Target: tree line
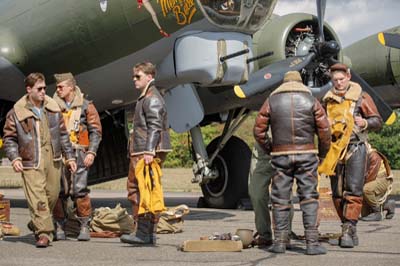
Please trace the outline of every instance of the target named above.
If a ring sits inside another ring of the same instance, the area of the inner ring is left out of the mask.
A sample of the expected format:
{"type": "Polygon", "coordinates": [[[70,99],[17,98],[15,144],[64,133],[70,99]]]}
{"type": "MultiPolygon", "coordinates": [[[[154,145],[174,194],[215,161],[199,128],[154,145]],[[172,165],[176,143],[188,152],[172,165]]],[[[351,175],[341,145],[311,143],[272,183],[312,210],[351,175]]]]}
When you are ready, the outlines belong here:
{"type": "MultiPolygon", "coordinates": [[[[371,145],[387,157],[391,165],[392,169],[400,169],[400,117],[391,126],[384,125],[381,131],[377,133],[371,132],[369,134],[369,140],[371,145]]],[[[170,168],[184,167],[185,168],[192,167],[193,161],[191,157],[191,147],[190,136],[188,132],[179,134],[171,130],[171,142],[173,147],[173,151],[168,156],[164,164],[165,167],[170,168]]],[[[256,114],[255,111],[243,124],[235,134],[242,139],[252,148],[254,143],[252,131],[256,114]]],[[[216,137],[220,135],[224,125],[216,124],[212,124],[201,128],[206,146],[216,137]]],[[[396,111],[398,118],[400,115],[400,109],[396,111]]]]}

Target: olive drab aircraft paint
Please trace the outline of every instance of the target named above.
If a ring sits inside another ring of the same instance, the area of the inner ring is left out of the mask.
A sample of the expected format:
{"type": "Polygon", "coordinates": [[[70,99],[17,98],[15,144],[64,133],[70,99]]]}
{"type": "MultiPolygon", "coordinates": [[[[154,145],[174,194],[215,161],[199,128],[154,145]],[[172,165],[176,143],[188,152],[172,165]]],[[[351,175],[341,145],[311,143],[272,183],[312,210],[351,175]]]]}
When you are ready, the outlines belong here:
{"type": "MultiPolygon", "coordinates": [[[[325,1],[316,0],[319,16],[303,13],[294,13],[282,16],[272,14],[278,0],[93,0],[89,1],[71,0],[1,0],[0,6],[0,128],[4,126],[4,118],[13,105],[25,92],[23,77],[32,72],[43,72],[48,86],[47,94],[52,95],[55,90],[53,73],[72,72],[86,97],[94,102],[101,115],[104,134],[95,162],[91,169],[89,183],[93,184],[126,176],[128,171],[126,153],[129,119],[138,95],[132,84],[132,67],[136,62],[151,61],[157,65],[156,84],[163,94],[167,103],[168,117],[172,129],[176,131],[189,131],[192,140],[194,164],[194,181],[200,183],[204,197],[204,202],[208,207],[235,208],[241,198],[247,197],[247,181],[251,152],[246,143],[234,135],[235,131],[249,115],[251,111],[258,110],[266,97],[282,82],[283,74],[289,70],[300,70],[304,81],[318,96],[331,86],[327,73],[330,64],[337,60],[349,64],[364,82],[363,89],[373,96],[380,112],[388,123],[393,122],[392,109],[400,107],[400,50],[393,47],[399,38],[387,35],[385,44],[393,45],[388,47],[383,46],[375,35],[355,43],[349,47],[342,48],[336,31],[323,20],[325,1]],[[205,146],[200,128],[213,122],[223,123],[225,127],[221,136],[205,146]],[[234,154],[241,154],[240,160],[236,160],[234,154]]],[[[399,26],[385,32],[399,35],[399,26]]]]}

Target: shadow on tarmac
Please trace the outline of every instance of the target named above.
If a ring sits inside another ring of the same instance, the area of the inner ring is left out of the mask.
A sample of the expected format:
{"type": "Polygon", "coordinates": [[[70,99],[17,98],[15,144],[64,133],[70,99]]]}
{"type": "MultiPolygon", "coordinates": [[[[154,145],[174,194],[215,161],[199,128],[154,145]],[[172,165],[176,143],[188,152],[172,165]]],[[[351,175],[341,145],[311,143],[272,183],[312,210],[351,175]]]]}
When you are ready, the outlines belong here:
{"type": "Polygon", "coordinates": [[[36,241],[35,240],[33,233],[30,233],[23,236],[19,236],[5,237],[2,241],[6,242],[17,243],[22,243],[34,246],[36,241]]]}
{"type": "MultiPolygon", "coordinates": [[[[172,197],[167,197],[165,201],[166,206],[176,206],[181,204],[185,204],[192,208],[196,208],[195,210],[191,209],[190,213],[186,216],[185,215],[185,220],[221,220],[229,217],[233,217],[235,215],[221,209],[205,209],[197,208],[197,202],[198,198],[172,197]]],[[[92,198],[91,200],[93,209],[101,207],[107,207],[114,208],[117,204],[121,204],[121,207],[126,208],[130,214],[131,212],[131,203],[125,198],[92,198]]],[[[11,199],[10,203],[12,208],[28,208],[26,199],[11,199]]]]}

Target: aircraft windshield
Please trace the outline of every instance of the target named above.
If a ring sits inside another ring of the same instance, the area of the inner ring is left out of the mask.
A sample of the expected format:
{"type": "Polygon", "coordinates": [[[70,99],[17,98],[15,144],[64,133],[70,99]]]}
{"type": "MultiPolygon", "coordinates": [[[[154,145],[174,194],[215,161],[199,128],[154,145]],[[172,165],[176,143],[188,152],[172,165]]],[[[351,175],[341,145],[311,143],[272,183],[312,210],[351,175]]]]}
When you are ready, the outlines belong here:
{"type": "Polygon", "coordinates": [[[278,0],[197,0],[198,3],[205,17],[212,23],[222,28],[249,33],[254,33],[265,23],[266,19],[270,17],[277,1],[278,0]]]}

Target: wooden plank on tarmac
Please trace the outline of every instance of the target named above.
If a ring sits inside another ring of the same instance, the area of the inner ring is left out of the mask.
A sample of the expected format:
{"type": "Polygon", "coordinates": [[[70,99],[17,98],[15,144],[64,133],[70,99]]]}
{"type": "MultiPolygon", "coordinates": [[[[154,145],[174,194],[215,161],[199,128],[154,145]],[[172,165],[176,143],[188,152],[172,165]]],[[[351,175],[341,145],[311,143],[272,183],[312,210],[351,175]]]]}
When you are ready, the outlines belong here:
{"type": "Polygon", "coordinates": [[[225,240],[187,240],[183,242],[182,251],[189,252],[237,252],[242,250],[243,245],[241,241],[225,240]]]}

